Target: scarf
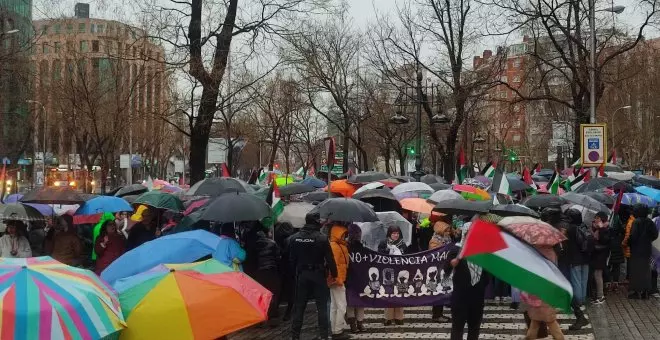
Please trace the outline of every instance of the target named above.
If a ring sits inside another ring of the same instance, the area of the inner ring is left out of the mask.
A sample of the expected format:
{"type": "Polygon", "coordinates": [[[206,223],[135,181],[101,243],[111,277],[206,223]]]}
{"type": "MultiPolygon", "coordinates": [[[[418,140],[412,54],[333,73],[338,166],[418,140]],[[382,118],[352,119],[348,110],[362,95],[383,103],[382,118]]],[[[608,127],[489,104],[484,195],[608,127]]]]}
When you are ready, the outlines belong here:
{"type": "Polygon", "coordinates": [[[394,246],[400,249],[401,249],[401,247],[404,242],[402,237],[399,237],[399,239],[395,241],[389,238],[388,237],[387,244],[390,246],[394,246]]]}
{"type": "Polygon", "coordinates": [[[628,242],[632,228],[633,223],[635,219],[634,216],[631,215],[628,220],[625,229],[625,234],[624,238],[622,242],[622,248],[625,258],[630,258],[631,254],[630,248],[628,244],[628,242]]]}

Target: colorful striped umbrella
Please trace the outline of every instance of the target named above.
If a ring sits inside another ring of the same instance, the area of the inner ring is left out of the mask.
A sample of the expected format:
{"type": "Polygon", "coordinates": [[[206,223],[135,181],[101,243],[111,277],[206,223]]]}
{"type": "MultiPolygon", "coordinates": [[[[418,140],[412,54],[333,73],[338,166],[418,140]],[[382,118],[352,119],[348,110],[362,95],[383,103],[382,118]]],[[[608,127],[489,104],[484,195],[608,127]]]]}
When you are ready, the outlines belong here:
{"type": "Polygon", "coordinates": [[[271,293],[242,272],[237,272],[213,259],[187,264],[175,264],[162,265],[137,275],[119,280],[114,286],[119,291],[121,304],[129,326],[121,335],[121,339],[210,339],[215,339],[266,320],[268,306],[272,297],[271,293]]]}
{"type": "Polygon", "coordinates": [[[647,196],[641,194],[635,193],[624,193],[623,198],[622,196],[621,204],[625,205],[629,205],[642,204],[650,208],[652,208],[658,205],[658,202],[647,196]]]}
{"type": "Polygon", "coordinates": [[[473,186],[467,185],[454,185],[452,189],[458,192],[467,200],[481,201],[490,200],[491,198],[487,191],[473,186]]]}
{"type": "Polygon", "coordinates": [[[5,339],[99,339],[122,330],[125,326],[118,299],[113,291],[91,271],[65,265],[49,257],[35,257],[33,258],[0,258],[0,304],[2,308],[0,319],[0,338],[5,339]]]}

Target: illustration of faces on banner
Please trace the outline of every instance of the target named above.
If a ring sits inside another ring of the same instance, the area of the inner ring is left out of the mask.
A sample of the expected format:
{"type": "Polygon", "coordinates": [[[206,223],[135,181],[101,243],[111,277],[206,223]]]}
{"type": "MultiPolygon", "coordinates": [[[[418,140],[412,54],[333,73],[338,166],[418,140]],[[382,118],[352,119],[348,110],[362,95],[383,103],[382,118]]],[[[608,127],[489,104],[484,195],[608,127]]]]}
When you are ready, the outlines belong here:
{"type": "Polygon", "coordinates": [[[411,279],[411,273],[407,270],[401,270],[397,272],[391,268],[384,268],[381,273],[375,266],[368,269],[368,284],[360,295],[360,297],[366,297],[378,299],[396,297],[412,297],[433,296],[449,294],[453,291],[452,272],[446,273],[442,270],[439,271],[437,266],[431,266],[426,269],[426,273],[423,273],[421,269],[417,269],[411,279]]]}

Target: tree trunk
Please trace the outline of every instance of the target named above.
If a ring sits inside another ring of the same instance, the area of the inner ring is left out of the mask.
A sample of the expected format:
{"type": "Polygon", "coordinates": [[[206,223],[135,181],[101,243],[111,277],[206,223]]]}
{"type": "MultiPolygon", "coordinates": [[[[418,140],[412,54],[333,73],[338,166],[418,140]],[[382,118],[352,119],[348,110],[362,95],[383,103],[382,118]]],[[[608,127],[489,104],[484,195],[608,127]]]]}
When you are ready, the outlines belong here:
{"type": "Polygon", "coordinates": [[[389,146],[390,145],[386,146],[384,154],[385,166],[386,173],[391,173],[390,162],[391,158],[390,151],[391,151],[389,146]]]}
{"type": "MultiPolygon", "coordinates": [[[[348,134],[348,127],[346,127],[345,132],[343,136],[342,148],[343,154],[343,170],[342,168],[343,173],[347,173],[349,169],[349,154],[350,138],[348,134]]],[[[334,165],[330,165],[328,171],[331,171],[334,165]]]]}
{"type": "Polygon", "coordinates": [[[371,167],[369,166],[368,155],[367,151],[361,148],[360,147],[361,161],[361,166],[364,171],[368,171],[371,170],[371,167]]]}
{"type": "Polygon", "coordinates": [[[453,180],[455,172],[455,161],[456,163],[455,155],[456,139],[448,136],[447,139],[446,158],[445,156],[443,160],[444,168],[443,176],[448,182],[453,180]]]}

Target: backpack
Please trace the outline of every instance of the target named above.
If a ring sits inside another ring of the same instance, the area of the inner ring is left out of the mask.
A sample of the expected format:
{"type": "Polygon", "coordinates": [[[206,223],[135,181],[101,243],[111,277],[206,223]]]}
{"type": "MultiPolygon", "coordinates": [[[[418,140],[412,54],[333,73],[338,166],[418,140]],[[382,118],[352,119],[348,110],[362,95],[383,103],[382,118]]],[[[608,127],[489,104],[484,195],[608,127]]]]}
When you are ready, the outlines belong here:
{"type": "Polygon", "coordinates": [[[584,253],[590,253],[594,251],[595,245],[595,238],[590,228],[583,224],[577,227],[576,233],[576,237],[579,250],[584,253]]]}

